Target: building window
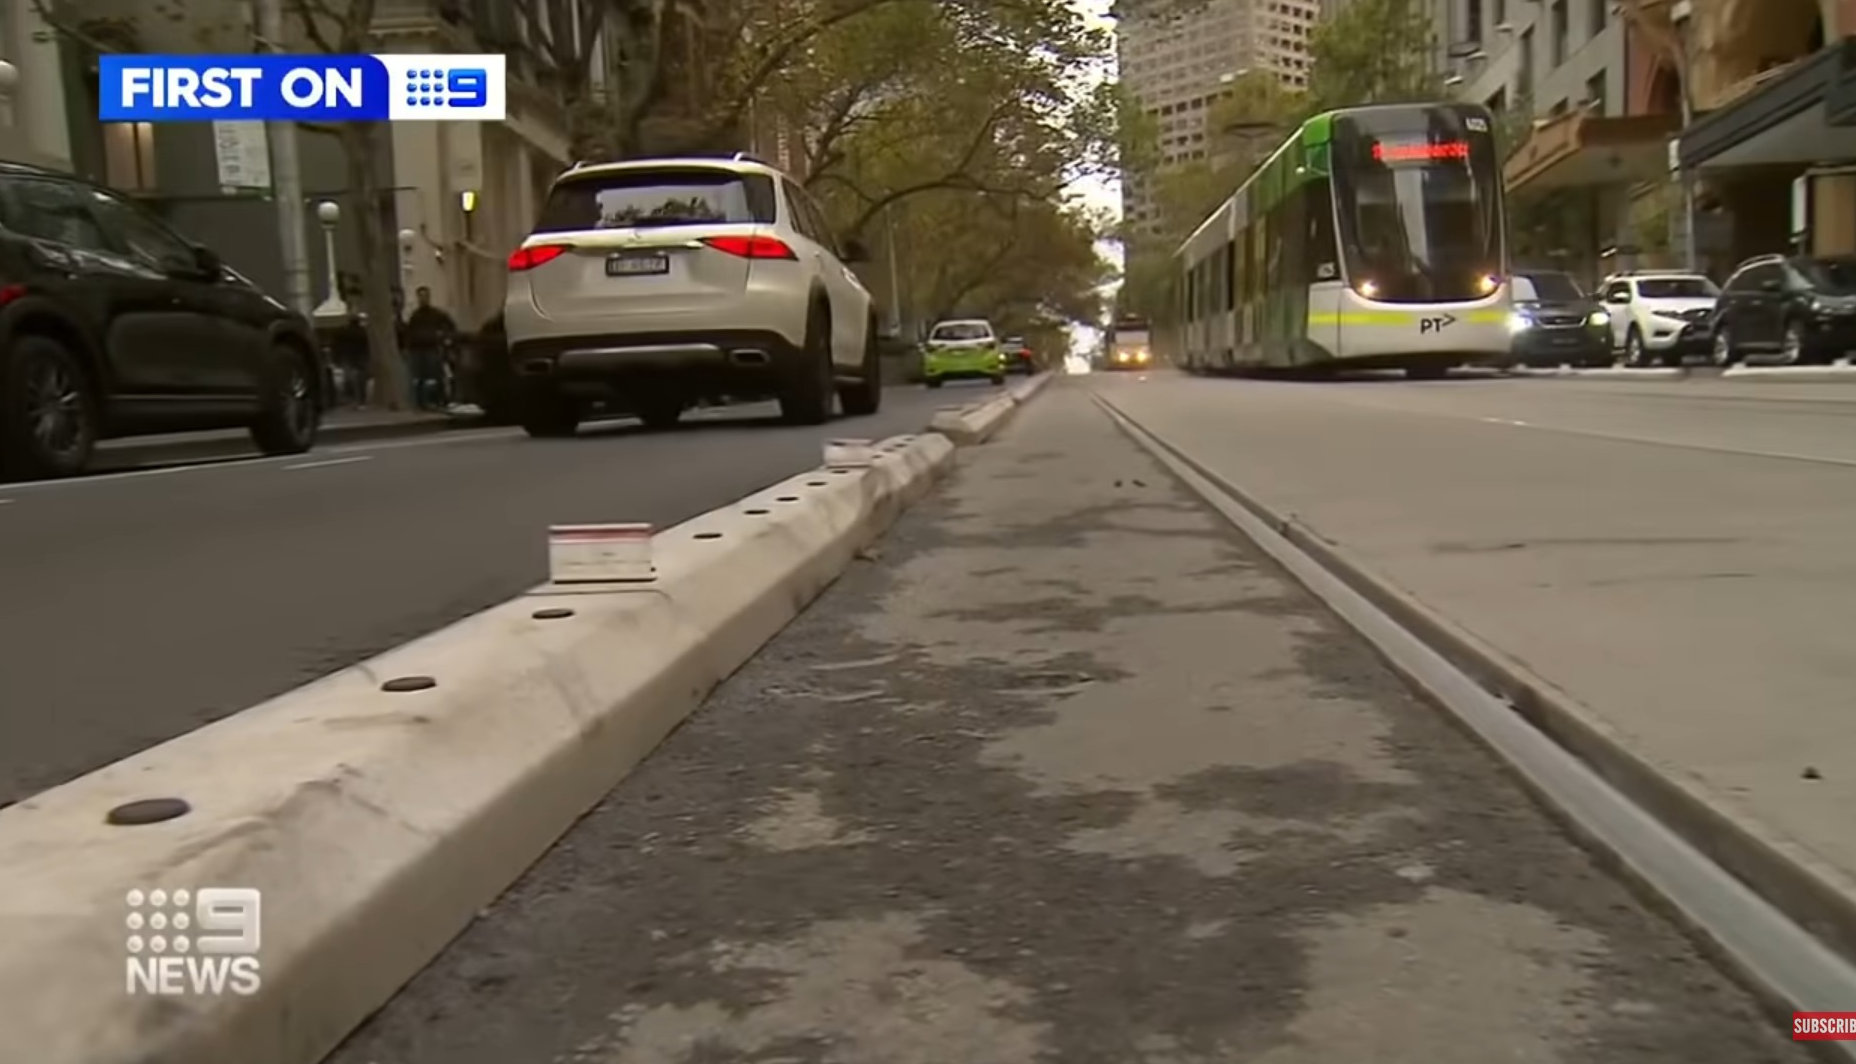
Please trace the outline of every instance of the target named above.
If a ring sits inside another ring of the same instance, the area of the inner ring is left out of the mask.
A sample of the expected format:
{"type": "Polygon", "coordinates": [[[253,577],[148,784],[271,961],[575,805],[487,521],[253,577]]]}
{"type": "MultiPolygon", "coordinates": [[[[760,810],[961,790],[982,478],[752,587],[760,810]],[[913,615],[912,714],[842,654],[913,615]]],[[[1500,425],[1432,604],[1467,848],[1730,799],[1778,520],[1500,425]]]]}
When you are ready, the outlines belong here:
{"type": "Polygon", "coordinates": [[[1555,0],[1551,11],[1550,70],[1556,69],[1564,63],[1568,51],[1569,19],[1566,0],[1555,0]]]}
{"type": "Polygon", "coordinates": [[[1594,114],[1601,116],[1605,114],[1607,109],[1607,72],[1601,71],[1586,81],[1586,99],[1594,114]]]}
{"type": "Polygon", "coordinates": [[[1590,6],[1589,22],[1591,35],[1595,37],[1607,27],[1609,16],[1609,7],[1614,0],[1589,0],[1590,6]]]}
{"type": "Polygon", "coordinates": [[[102,124],[106,174],[106,183],[115,188],[132,192],[150,192],[156,190],[155,158],[153,124],[146,122],[118,122],[102,124]]]}
{"type": "Polygon", "coordinates": [[[1468,0],[1466,9],[1464,41],[1480,43],[1483,39],[1482,32],[1482,17],[1483,13],[1481,0],[1468,0]]]}
{"type": "MultiPolygon", "coordinates": [[[[1506,14],[1506,0],[1493,0],[1492,7],[1493,21],[1495,25],[1500,25],[1506,23],[1507,19],[1506,14]]],[[[1609,0],[1604,0],[1604,2],[1609,2],[1609,0]]]]}

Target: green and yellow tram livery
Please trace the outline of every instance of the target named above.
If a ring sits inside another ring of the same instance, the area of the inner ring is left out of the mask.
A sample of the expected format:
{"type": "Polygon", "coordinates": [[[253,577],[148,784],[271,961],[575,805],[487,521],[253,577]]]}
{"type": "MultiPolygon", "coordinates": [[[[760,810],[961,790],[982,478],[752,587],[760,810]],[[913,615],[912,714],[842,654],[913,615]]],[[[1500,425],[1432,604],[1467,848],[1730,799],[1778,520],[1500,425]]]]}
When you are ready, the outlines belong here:
{"type": "Polygon", "coordinates": [[[1169,360],[1199,374],[1263,369],[1402,369],[1412,376],[1440,376],[1450,367],[1506,354],[1511,341],[1505,217],[1492,115],[1477,104],[1371,106],[1333,111],[1309,119],[1183,242],[1175,257],[1173,321],[1163,330],[1169,360]]]}

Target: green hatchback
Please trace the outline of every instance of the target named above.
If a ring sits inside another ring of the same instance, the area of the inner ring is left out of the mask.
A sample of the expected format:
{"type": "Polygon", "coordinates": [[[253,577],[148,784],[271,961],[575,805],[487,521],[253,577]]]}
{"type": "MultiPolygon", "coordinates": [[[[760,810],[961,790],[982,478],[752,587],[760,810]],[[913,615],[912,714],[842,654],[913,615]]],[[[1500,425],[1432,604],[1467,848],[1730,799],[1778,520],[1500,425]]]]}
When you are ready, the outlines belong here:
{"type": "Polygon", "coordinates": [[[989,322],[977,319],[938,321],[931,330],[923,350],[923,380],[929,388],[938,388],[947,380],[972,379],[989,379],[996,385],[1003,385],[1006,374],[1005,356],[989,322]]]}

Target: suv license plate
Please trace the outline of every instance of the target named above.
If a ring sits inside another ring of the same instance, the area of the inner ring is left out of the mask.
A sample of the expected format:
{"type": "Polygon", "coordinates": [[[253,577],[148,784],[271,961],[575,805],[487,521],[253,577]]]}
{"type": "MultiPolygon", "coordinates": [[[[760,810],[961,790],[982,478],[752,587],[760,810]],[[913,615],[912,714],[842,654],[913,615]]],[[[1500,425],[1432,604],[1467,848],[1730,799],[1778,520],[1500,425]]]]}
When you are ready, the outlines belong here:
{"type": "Polygon", "coordinates": [[[661,253],[648,255],[617,255],[609,257],[606,262],[606,271],[609,276],[661,275],[669,273],[669,258],[661,253]]]}

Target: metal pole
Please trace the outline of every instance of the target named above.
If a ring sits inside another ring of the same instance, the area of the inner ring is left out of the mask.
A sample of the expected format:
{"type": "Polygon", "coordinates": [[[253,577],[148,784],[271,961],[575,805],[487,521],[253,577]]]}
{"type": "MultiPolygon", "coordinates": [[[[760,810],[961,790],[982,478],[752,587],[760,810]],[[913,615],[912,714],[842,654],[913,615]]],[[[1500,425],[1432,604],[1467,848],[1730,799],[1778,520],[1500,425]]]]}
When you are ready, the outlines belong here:
{"type": "MultiPolygon", "coordinates": [[[[1690,21],[1686,10],[1675,24],[1676,42],[1676,57],[1680,86],[1680,116],[1681,130],[1685,134],[1693,124],[1693,99],[1690,21]]],[[[1698,272],[1700,268],[1696,227],[1696,180],[1692,168],[1683,165],[1680,172],[1684,229],[1684,264],[1688,272],[1698,272]]]]}
{"type": "Polygon", "coordinates": [[[902,322],[902,314],[893,210],[895,205],[893,203],[884,208],[889,280],[890,323],[893,332],[900,336],[902,322]]]}
{"type": "MultiPolygon", "coordinates": [[[[311,287],[309,258],[303,216],[304,199],[296,125],[289,121],[271,121],[268,125],[275,202],[286,293],[290,304],[305,315],[312,313],[315,304],[311,287]]],[[[283,52],[284,24],[282,0],[254,0],[255,20],[262,47],[269,52],[283,52]]]]}

